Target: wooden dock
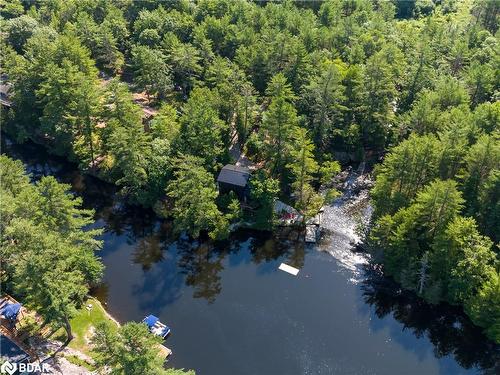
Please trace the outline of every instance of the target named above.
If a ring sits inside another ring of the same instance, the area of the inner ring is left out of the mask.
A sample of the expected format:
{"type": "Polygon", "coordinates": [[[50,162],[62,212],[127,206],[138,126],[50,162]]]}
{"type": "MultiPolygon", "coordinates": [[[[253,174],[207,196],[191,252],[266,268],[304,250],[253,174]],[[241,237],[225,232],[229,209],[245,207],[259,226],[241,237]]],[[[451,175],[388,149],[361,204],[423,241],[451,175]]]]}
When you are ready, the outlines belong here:
{"type": "Polygon", "coordinates": [[[321,230],[321,224],[325,207],[321,207],[317,214],[313,217],[310,218],[304,223],[302,215],[294,208],[276,199],[274,206],[274,211],[277,216],[279,224],[284,227],[289,226],[303,226],[305,223],[305,242],[314,243],[319,239],[321,230]]]}
{"type": "Polygon", "coordinates": [[[319,227],[315,225],[306,225],[305,240],[305,242],[310,243],[314,243],[317,241],[318,237],[318,235],[319,227]]]}
{"type": "Polygon", "coordinates": [[[305,242],[312,243],[314,243],[319,239],[320,235],[320,228],[323,216],[324,211],[324,207],[322,207],[316,215],[308,220],[306,223],[305,242]]]}
{"type": "Polygon", "coordinates": [[[172,356],[172,350],[163,345],[160,344],[159,346],[160,356],[161,356],[163,360],[166,360],[171,354],[172,356]]]}

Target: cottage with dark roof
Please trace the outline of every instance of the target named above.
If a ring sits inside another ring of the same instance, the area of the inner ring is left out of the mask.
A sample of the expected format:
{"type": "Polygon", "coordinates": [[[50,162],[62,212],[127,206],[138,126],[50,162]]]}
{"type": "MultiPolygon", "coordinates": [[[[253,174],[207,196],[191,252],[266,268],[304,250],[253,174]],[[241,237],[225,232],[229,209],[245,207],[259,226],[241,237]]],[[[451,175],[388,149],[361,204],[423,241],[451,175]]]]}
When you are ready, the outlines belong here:
{"type": "Polygon", "coordinates": [[[218,188],[220,193],[228,193],[231,191],[235,192],[241,200],[245,200],[248,196],[249,192],[249,188],[248,183],[250,176],[250,170],[247,168],[234,165],[230,164],[226,164],[221,170],[217,179],[218,188]]]}

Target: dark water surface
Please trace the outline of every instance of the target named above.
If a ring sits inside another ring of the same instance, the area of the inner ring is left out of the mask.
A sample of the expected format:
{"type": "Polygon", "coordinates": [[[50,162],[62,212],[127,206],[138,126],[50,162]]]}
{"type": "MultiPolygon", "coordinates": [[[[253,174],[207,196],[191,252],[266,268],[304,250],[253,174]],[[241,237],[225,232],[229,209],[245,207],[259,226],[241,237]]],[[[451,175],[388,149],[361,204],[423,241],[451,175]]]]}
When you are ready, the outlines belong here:
{"type": "Polygon", "coordinates": [[[486,339],[461,311],[446,305],[429,306],[400,289],[369,266],[364,256],[351,251],[351,242],[356,240],[353,221],[349,216],[349,202],[339,202],[325,212],[326,237],[318,246],[277,239],[261,233],[239,232],[223,243],[198,242],[188,238],[175,239],[171,234],[169,222],[157,220],[151,212],[125,206],[114,194],[114,188],[91,177],[83,177],[72,164],[47,154],[39,147],[32,144],[17,146],[3,140],[3,152],[23,161],[36,178],[42,175],[51,174],[72,185],[75,192],[83,196],[85,206],[95,208],[98,227],[104,227],[104,245],[100,255],[106,267],[103,285],[95,292],[107,305],[108,311],[121,322],[138,321],[148,314],[154,314],[173,329],[165,344],[174,351],[168,365],[195,369],[198,375],[269,374],[436,374],[495,373],[499,349],[486,339]],[[297,278],[277,269],[282,261],[301,269],[297,278]]]}

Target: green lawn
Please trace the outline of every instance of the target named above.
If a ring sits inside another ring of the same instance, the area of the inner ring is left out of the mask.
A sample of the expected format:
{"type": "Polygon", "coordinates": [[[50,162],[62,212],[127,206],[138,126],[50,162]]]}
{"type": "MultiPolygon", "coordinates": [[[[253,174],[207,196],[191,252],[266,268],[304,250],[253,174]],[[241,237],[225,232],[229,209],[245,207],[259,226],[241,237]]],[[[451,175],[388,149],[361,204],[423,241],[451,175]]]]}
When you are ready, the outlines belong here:
{"type": "MultiPolygon", "coordinates": [[[[92,335],[92,332],[99,323],[104,322],[108,323],[113,327],[117,328],[117,324],[107,316],[103,307],[97,299],[89,298],[85,303],[83,307],[79,310],[77,314],[70,322],[73,331],[74,339],[70,342],[69,347],[83,352],[89,355],[91,355],[88,341],[92,335]],[[91,305],[91,308],[86,308],[91,305]]],[[[65,332],[61,329],[58,333],[58,339],[64,342],[65,336],[65,332]]]]}
{"type": "MultiPolygon", "coordinates": [[[[71,348],[79,351],[93,358],[95,354],[91,350],[89,343],[93,330],[99,323],[104,322],[110,325],[113,329],[117,329],[118,327],[117,323],[108,317],[101,303],[96,298],[89,298],[75,316],[70,322],[74,338],[68,345],[71,348]],[[90,305],[93,306],[89,309],[86,307],[90,305]]],[[[93,366],[86,362],[74,356],[65,356],[67,360],[74,364],[86,367],[91,370],[93,370],[93,366]]],[[[56,339],[62,342],[66,340],[66,335],[64,329],[61,328],[56,334],[56,339]]],[[[164,348],[163,350],[159,350],[159,355],[163,358],[167,357],[164,348]]]]}

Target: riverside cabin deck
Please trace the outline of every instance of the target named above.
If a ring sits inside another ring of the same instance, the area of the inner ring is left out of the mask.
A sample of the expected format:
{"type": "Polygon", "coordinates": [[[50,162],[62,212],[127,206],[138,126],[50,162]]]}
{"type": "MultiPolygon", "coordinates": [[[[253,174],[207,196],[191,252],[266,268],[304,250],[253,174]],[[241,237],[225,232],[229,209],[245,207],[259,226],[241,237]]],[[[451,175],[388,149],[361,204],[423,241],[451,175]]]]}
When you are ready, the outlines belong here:
{"type": "MultiPolygon", "coordinates": [[[[40,326],[43,326],[43,319],[34,312],[28,312],[25,307],[20,304],[16,299],[9,295],[3,295],[0,300],[0,309],[2,313],[0,317],[0,334],[2,337],[2,342],[6,345],[14,344],[21,350],[28,355],[28,362],[39,360],[37,353],[29,344],[28,339],[30,335],[23,327],[24,320],[28,315],[35,319],[36,323],[40,326]],[[11,318],[4,316],[4,312],[7,312],[6,307],[10,305],[11,306],[19,305],[20,307],[11,318]]],[[[49,331],[49,327],[46,326],[37,333],[39,335],[43,337],[49,331]]],[[[1,352],[2,356],[8,352],[4,352],[3,343],[1,352]]]]}
{"type": "Polygon", "coordinates": [[[307,225],[306,227],[305,238],[305,242],[310,243],[315,243],[317,240],[319,235],[318,234],[318,227],[317,227],[313,225],[307,225]]]}
{"type": "MultiPolygon", "coordinates": [[[[274,206],[274,210],[277,216],[280,225],[284,226],[288,226],[299,225],[303,224],[303,218],[297,210],[281,201],[277,200],[274,206]]],[[[321,228],[320,229],[324,210],[323,206],[319,211],[317,215],[307,220],[305,224],[305,242],[310,243],[315,243],[319,239],[321,228]]]]}
{"type": "Polygon", "coordinates": [[[314,243],[319,239],[321,228],[320,228],[322,220],[324,210],[323,206],[318,213],[317,215],[307,221],[306,226],[305,238],[305,242],[312,243],[314,243]]]}

